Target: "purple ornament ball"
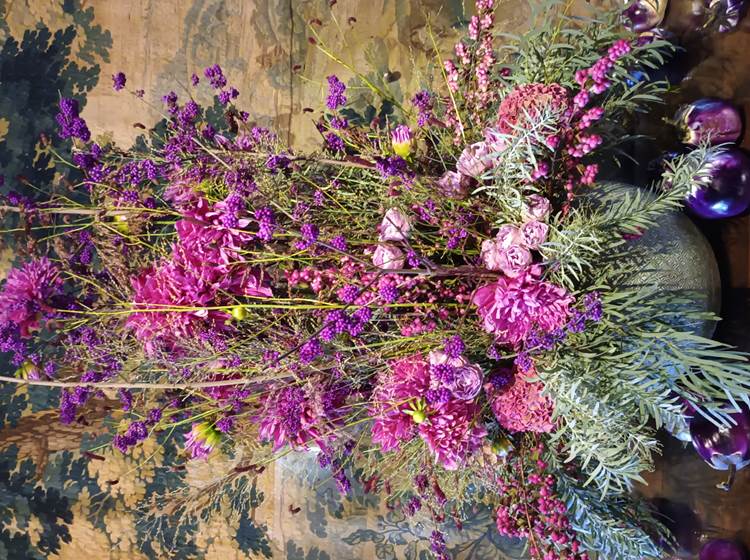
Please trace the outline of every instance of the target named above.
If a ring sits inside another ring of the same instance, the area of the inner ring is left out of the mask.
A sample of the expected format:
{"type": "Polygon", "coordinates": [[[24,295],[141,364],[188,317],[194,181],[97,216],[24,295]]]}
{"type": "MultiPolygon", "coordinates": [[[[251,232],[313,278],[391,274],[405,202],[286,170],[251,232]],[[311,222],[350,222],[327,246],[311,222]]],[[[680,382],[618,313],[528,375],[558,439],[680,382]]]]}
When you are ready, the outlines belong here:
{"type": "Polygon", "coordinates": [[[747,560],[747,556],[744,549],[741,545],[729,540],[721,539],[715,539],[707,542],[700,550],[699,560],[747,560]]]}
{"type": "Polygon", "coordinates": [[[697,185],[686,197],[685,202],[688,209],[696,216],[707,219],[717,219],[733,217],[744,213],[750,206],[750,158],[742,151],[736,148],[729,148],[713,157],[709,162],[709,175],[703,184],[697,185]]]}

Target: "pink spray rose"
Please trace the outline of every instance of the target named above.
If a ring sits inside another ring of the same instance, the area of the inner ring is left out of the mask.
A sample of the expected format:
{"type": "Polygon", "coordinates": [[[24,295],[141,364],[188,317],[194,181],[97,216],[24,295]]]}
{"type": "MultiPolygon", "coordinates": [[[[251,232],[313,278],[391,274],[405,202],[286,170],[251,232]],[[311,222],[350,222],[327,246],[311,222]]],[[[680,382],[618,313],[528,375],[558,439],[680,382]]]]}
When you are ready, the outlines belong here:
{"type": "Polygon", "coordinates": [[[397,208],[390,208],[386,213],[379,228],[380,230],[379,241],[402,241],[409,238],[412,225],[410,218],[405,215],[402,211],[397,208]]]}
{"type": "Polygon", "coordinates": [[[483,322],[484,329],[489,333],[494,334],[498,342],[516,345],[525,340],[534,328],[548,333],[564,326],[570,314],[569,307],[574,299],[560,286],[540,280],[541,266],[532,266],[516,277],[500,277],[496,282],[479,288],[475,291],[472,301],[478,308],[478,312],[483,322]]]}
{"type": "Polygon", "coordinates": [[[461,174],[453,171],[446,171],[437,182],[438,189],[442,195],[452,198],[463,199],[468,193],[468,186],[467,181],[464,181],[461,174]]]}
{"type": "Polygon", "coordinates": [[[546,223],[535,220],[532,220],[522,225],[521,229],[521,233],[523,244],[529,249],[538,249],[541,244],[545,241],[550,227],[546,223]]]}
{"type": "Polygon", "coordinates": [[[397,270],[403,268],[405,260],[404,253],[397,247],[387,244],[379,244],[376,248],[372,256],[373,264],[377,267],[384,270],[397,270]]]}
{"type": "Polygon", "coordinates": [[[477,396],[481,389],[483,378],[483,372],[480,366],[472,363],[462,356],[454,358],[449,357],[443,350],[436,350],[429,353],[429,359],[430,365],[441,365],[446,364],[453,367],[453,375],[449,380],[445,382],[445,386],[457,400],[472,400],[477,396]]]}
{"type": "Polygon", "coordinates": [[[528,220],[535,220],[544,222],[548,219],[550,211],[550,203],[548,199],[538,194],[529,195],[524,206],[524,214],[528,220]]]}
{"type": "Polygon", "coordinates": [[[489,270],[500,270],[509,276],[518,276],[532,261],[532,256],[524,244],[521,230],[515,226],[505,225],[500,228],[494,240],[487,240],[482,243],[481,252],[482,261],[489,270]]]}
{"type": "Polygon", "coordinates": [[[475,178],[481,176],[486,171],[492,167],[492,161],[489,155],[492,152],[485,142],[478,142],[465,147],[458,160],[456,168],[458,172],[464,175],[475,178]]]}

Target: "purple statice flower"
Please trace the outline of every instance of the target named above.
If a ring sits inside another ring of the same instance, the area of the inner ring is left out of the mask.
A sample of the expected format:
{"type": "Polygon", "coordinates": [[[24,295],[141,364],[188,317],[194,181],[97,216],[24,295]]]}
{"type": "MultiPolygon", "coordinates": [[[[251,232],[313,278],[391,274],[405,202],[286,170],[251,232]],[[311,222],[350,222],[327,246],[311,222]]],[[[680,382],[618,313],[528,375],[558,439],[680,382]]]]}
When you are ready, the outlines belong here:
{"type": "Polygon", "coordinates": [[[126,75],[122,72],[118,72],[112,76],[113,84],[113,89],[116,91],[120,91],[125,87],[126,83],[126,75]]]}
{"type": "Polygon", "coordinates": [[[79,139],[85,142],[89,141],[91,135],[85,121],[79,115],[79,105],[77,100],[70,98],[61,98],[59,104],[59,112],[55,118],[58,125],[58,133],[61,138],[66,139],[70,138],[79,139]]]}
{"type": "Polygon", "coordinates": [[[126,437],[130,438],[136,442],[142,441],[147,438],[148,434],[148,430],[144,422],[140,421],[133,421],[128,427],[126,433],[126,437]]]}
{"type": "Polygon", "coordinates": [[[288,156],[284,154],[276,154],[269,156],[266,162],[266,167],[270,170],[274,172],[281,170],[287,169],[291,162],[288,156]]]}
{"type": "Polygon", "coordinates": [[[602,307],[601,294],[597,291],[586,294],[584,300],[586,319],[596,322],[601,321],[603,314],[602,307]]]}
{"type": "Polygon", "coordinates": [[[407,503],[404,507],[404,513],[409,517],[413,516],[421,509],[422,505],[420,498],[416,496],[412,496],[407,502],[407,503]]]}
{"type": "Polygon", "coordinates": [[[376,168],[380,173],[383,178],[395,177],[399,177],[403,178],[409,175],[408,163],[401,157],[396,155],[385,158],[376,158],[376,168]]]}
{"type": "Polygon", "coordinates": [[[60,398],[60,421],[64,424],[71,424],[75,419],[77,411],[77,406],[72,397],[73,397],[72,393],[66,390],[62,390],[60,398]]]}
{"type": "Polygon", "coordinates": [[[216,421],[216,429],[220,432],[225,434],[230,432],[234,426],[234,418],[230,416],[226,416],[216,421]]]}
{"type": "Polygon", "coordinates": [[[202,137],[207,140],[212,141],[216,137],[217,133],[216,129],[210,124],[206,124],[201,133],[202,137]]]}
{"type": "Polygon", "coordinates": [[[526,352],[520,352],[513,361],[515,365],[521,373],[526,373],[530,371],[533,367],[533,362],[528,353],[526,352]]]}
{"type": "Polygon", "coordinates": [[[216,63],[215,65],[205,68],[204,73],[205,77],[208,78],[210,85],[215,89],[221,89],[227,86],[227,81],[220,66],[216,63]]]}
{"type": "Polygon", "coordinates": [[[418,116],[417,123],[420,128],[426,125],[432,117],[433,103],[432,95],[426,90],[421,90],[414,95],[411,101],[414,106],[418,111],[418,116]]]}
{"type": "Polygon", "coordinates": [[[329,241],[329,245],[336,250],[342,252],[346,252],[348,249],[346,238],[342,235],[339,235],[334,237],[329,241]]]}
{"type": "Polygon", "coordinates": [[[127,389],[119,389],[117,393],[119,399],[122,405],[122,410],[126,412],[130,411],[132,409],[133,397],[132,392],[127,389]]]}
{"type": "Polygon", "coordinates": [[[328,86],[328,94],[326,102],[327,107],[332,110],[335,110],[340,107],[346,105],[347,99],[345,95],[344,95],[346,88],[345,84],[339,80],[337,76],[333,75],[327,76],[328,86]]]}
{"type": "Polygon", "coordinates": [[[491,385],[493,390],[499,392],[510,386],[514,380],[514,374],[512,368],[502,368],[492,372],[488,377],[488,381],[491,385]]]}
{"type": "Polygon", "coordinates": [[[162,410],[159,408],[152,408],[147,414],[146,425],[155,425],[161,420],[162,416],[162,410]]]}
{"type": "Polygon", "coordinates": [[[445,541],[444,535],[438,530],[433,530],[430,536],[430,549],[435,556],[436,560],[449,560],[450,558],[445,541]]]}
{"type": "Polygon", "coordinates": [[[331,150],[335,152],[341,152],[345,151],[345,145],[341,137],[334,133],[330,131],[325,137],[327,147],[331,150]]]}
{"type": "Polygon", "coordinates": [[[179,108],[177,104],[178,98],[177,94],[173,91],[171,91],[162,97],[162,101],[167,107],[167,112],[172,115],[176,114],[178,112],[179,108]]]}
{"type": "Polygon", "coordinates": [[[300,229],[301,239],[295,243],[295,248],[298,250],[306,250],[316,243],[319,235],[319,228],[315,224],[307,223],[302,225],[300,229]]]}
{"type": "Polygon", "coordinates": [[[231,99],[231,93],[227,90],[223,90],[218,93],[218,99],[221,104],[226,106],[230,103],[231,99]]]}
{"type": "Polygon", "coordinates": [[[339,130],[345,130],[348,126],[348,121],[346,118],[340,117],[335,116],[330,119],[329,123],[331,128],[339,130]]]}
{"type": "Polygon", "coordinates": [[[41,258],[28,261],[21,267],[13,269],[9,272],[4,286],[0,294],[0,324],[10,322],[16,323],[19,329],[20,336],[25,337],[29,336],[29,330],[40,327],[42,315],[51,311],[50,305],[52,299],[61,294],[62,284],[59,267],[46,258],[41,258]]]}
{"type": "Polygon", "coordinates": [[[254,211],[254,217],[258,223],[257,237],[263,241],[268,242],[272,240],[276,225],[274,212],[270,206],[265,206],[254,211]]]}
{"type": "Polygon", "coordinates": [[[194,73],[193,73],[191,77],[191,83],[194,87],[198,85],[200,81],[200,79],[198,75],[194,73]]]}
{"type": "Polygon", "coordinates": [[[454,335],[444,340],[444,351],[448,358],[453,359],[460,359],[465,351],[465,344],[462,339],[460,335],[454,335]]]}

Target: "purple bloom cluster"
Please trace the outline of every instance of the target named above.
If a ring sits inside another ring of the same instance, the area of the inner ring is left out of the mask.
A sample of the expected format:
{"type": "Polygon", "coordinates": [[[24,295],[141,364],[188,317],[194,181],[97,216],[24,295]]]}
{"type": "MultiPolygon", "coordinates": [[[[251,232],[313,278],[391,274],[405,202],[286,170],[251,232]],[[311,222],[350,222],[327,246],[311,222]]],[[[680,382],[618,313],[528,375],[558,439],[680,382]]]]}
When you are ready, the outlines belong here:
{"type": "Polygon", "coordinates": [[[113,89],[116,91],[120,91],[125,87],[126,83],[126,75],[122,72],[118,72],[112,76],[113,84],[113,89]]]}
{"type": "Polygon", "coordinates": [[[327,147],[331,150],[335,152],[341,152],[345,151],[345,145],[341,137],[334,133],[330,131],[325,137],[327,147]]]}
{"type": "Polygon", "coordinates": [[[384,158],[376,158],[376,168],[383,178],[396,177],[403,179],[407,179],[413,176],[413,173],[409,170],[407,162],[399,156],[395,155],[384,158]]]}
{"type": "Polygon", "coordinates": [[[257,237],[263,241],[268,242],[272,240],[274,232],[276,228],[275,216],[271,207],[267,206],[256,209],[254,212],[254,217],[258,223],[257,237]]]}
{"type": "Polygon", "coordinates": [[[208,78],[210,85],[215,89],[219,89],[223,88],[227,85],[227,81],[220,66],[216,64],[205,68],[204,73],[205,77],[208,78]]]}
{"type": "Polygon", "coordinates": [[[418,116],[417,123],[420,128],[426,125],[432,117],[433,105],[433,98],[429,91],[425,90],[421,90],[414,95],[411,101],[414,106],[418,111],[418,116]]]}
{"type": "Polygon", "coordinates": [[[308,249],[315,244],[318,239],[319,233],[319,229],[315,224],[309,223],[305,223],[300,227],[301,240],[295,241],[295,248],[298,250],[304,250],[308,249]]]}
{"type": "Polygon", "coordinates": [[[79,104],[77,100],[70,98],[61,98],[59,104],[59,111],[55,118],[58,125],[58,133],[61,138],[66,139],[70,138],[77,139],[87,142],[90,140],[91,135],[86,123],[79,115],[79,104]]]}
{"type": "Polygon", "coordinates": [[[346,88],[345,84],[339,80],[337,76],[333,75],[327,76],[328,86],[328,94],[326,104],[329,109],[334,110],[346,104],[347,100],[346,96],[344,95],[346,88]]]}

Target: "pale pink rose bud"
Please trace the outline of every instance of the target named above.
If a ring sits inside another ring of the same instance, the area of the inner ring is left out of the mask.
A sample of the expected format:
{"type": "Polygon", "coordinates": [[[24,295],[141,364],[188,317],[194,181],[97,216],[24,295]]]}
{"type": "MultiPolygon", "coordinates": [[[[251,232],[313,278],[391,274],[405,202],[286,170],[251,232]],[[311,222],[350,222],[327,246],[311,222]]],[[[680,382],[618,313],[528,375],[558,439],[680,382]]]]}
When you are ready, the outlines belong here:
{"type": "Polygon", "coordinates": [[[402,241],[409,238],[412,225],[410,218],[405,215],[402,211],[397,208],[390,208],[386,213],[381,223],[379,241],[402,241]]]}
{"type": "Polygon", "coordinates": [[[532,261],[532,256],[528,249],[519,245],[515,245],[503,250],[499,256],[500,268],[508,277],[515,277],[521,274],[532,261]]]}
{"type": "Polygon", "coordinates": [[[522,236],[519,228],[511,225],[505,225],[500,227],[495,238],[501,248],[506,249],[514,245],[522,244],[522,236]]]}
{"type": "Polygon", "coordinates": [[[403,252],[397,247],[386,244],[379,244],[376,248],[372,256],[372,261],[375,266],[384,270],[393,270],[402,269],[405,261],[403,252]]]}
{"type": "Polygon", "coordinates": [[[482,241],[481,250],[481,259],[487,269],[495,271],[501,269],[501,262],[500,260],[503,249],[497,241],[493,239],[482,241]]]}
{"type": "Polygon", "coordinates": [[[535,220],[532,220],[522,225],[521,232],[524,245],[529,249],[538,249],[541,244],[546,240],[549,229],[549,227],[546,223],[535,220]]]}
{"type": "Polygon", "coordinates": [[[468,182],[463,179],[461,174],[453,171],[446,171],[437,182],[438,189],[440,193],[448,197],[459,199],[464,198],[468,192],[468,182]]]}
{"type": "Polygon", "coordinates": [[[528,196],[524,208],[526,219],[530,220],[547,221],[550,211],[550,203],[548,199],[540,195],[534,194],[528,196]]]}
{"type": "Polygon", "coordinates": [[[492,161],[488,156],[491,152],[488,147],[484,142],[478,142],[465,147],[457,162],[457,171],[463,175],[476,178],[484,174],[485,171],[492,167],[492,161]]]}

